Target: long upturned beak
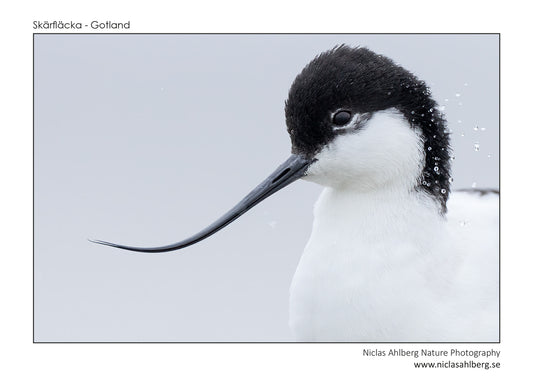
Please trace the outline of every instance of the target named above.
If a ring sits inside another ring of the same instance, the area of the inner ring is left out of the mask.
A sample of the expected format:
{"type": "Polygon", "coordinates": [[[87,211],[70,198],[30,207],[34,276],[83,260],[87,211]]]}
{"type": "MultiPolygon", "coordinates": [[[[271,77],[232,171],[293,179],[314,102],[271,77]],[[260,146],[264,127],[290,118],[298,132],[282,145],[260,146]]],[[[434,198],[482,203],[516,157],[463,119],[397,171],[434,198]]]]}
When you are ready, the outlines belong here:
{"type": "Polygon", "coordinates": [[[312,161],[306,159],[301,156],[293,154],[282,164],[266,179],[253,190],[229,211],[209,226],[198,233],[180,242],[165,246],[149,248],[139,247],[134,247],[116,244],[100,240],[89,240],[92,242],[103,245],[139,252],[156,253],[172,251],[184,248],[201,241],[212,235],[232,222],[263,200],[295,181],[304,175],[312,161]]]}

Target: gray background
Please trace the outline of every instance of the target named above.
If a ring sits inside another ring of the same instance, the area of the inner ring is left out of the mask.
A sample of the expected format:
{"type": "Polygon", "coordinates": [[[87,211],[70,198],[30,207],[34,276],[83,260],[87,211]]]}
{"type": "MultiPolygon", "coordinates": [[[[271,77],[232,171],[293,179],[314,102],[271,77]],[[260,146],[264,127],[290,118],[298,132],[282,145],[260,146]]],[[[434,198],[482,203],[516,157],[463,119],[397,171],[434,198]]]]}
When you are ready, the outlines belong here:
{"type": "Polygon", "coordinates": [[[311,229],[313,204],[322,188],[311,183],[297,182],[272,197],[214,236],[188,249],[172,253],[152,255],[126,252],[89,243],[86,238],[97,238],[131,245],[152,246],[175,242],[197,231],[226,211],[286,159],[291,149],[284,123],[284,101],[293,78],[312,57],[340,43],[366,46],[379,53],[387,55],[426,81],[446,113],[453,133],[455,187],[498,187],[499,52],[497,35],[35,35],[35,185],[34,312],[36,341],[291,341],[288,325],[288,291],[292,275],[311,229]],[[480,151],[474,151],[474,142],[480,143],[480,151]]]}

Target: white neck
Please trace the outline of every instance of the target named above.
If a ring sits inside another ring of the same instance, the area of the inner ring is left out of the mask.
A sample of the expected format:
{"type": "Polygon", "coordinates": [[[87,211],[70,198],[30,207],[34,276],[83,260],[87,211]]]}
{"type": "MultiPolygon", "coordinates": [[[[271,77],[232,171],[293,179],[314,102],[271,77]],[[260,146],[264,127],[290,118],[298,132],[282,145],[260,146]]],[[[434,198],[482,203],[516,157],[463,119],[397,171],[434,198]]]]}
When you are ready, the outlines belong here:
{"type": "MultiPolygon", "coordinates": [[[[432,231],[441,231],[443,219],[439,213],[436,203],[424,194],[416,191],[408,191],[399,187],[383,187],[383,188],[364,192],[358,190],[348,189],[325,188],[320,198],[315,205],[315,220],[313,230],[313,235],[333,241],[342,240],[349,244],[368,245],[377,250],[376,244],[384,243],[392,245],[397,241],[410,239],[421,246],[425,243],[425,239],[432,240],[432,231]]],[[[356,248],[355,252],[366,252],[366,249],[356,248]]]]}

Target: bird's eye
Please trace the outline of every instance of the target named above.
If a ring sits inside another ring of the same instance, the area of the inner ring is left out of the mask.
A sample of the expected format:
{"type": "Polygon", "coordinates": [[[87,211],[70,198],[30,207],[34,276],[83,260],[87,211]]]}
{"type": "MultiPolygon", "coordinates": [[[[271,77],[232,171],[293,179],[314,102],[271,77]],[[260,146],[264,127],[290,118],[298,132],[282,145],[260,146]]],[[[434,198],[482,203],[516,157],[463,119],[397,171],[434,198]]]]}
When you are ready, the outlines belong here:
{"type": "Polygon", "coordinates": [[[333,124],[340,126],[346,125],[351,119],[352,118],[352,114],[348,111],[343,110],[337,112],[333,115],[332,120],[333,124]]]}

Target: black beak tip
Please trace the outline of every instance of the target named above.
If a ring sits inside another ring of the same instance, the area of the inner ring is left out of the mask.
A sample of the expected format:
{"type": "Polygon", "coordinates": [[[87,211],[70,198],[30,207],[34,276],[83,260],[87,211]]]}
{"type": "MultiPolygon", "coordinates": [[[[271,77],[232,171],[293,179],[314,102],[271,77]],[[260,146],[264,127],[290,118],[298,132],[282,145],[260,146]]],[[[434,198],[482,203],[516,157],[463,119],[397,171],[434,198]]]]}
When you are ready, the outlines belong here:
{"type": "Polygon", "coordinates": [[[103,245],[110,245],[110,243],[100,240],[88,238],[87,241],[91,242],[92,243],[103,245]]]}

